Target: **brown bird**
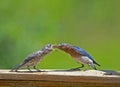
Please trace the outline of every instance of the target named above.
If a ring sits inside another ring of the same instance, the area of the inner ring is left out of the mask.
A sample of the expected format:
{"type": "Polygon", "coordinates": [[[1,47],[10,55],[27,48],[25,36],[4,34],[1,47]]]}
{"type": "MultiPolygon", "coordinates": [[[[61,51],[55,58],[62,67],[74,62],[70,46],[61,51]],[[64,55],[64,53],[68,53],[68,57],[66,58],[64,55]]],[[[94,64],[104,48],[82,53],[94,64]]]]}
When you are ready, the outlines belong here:
{"type": "Polygon", "coordinates": [[[71,45],[66,43],[62,43],[60,44],[55,46],[55,48],[57,48],[63,51],[64,51],[72,56],[72,58],[76,60],[77,62],[82,64],[82,66],[74,69],[72,70],[78,69],[84,67],[84,64],[86,64],[90,66],[94,69],[97,70],[97,69],[94,64],[98,65],[99,66],[101,65],[97,63],[86,51],[81,48],[80,48],[76,46],[71,45]]]}
{"type": "Polygon", "coordinates": [[[53,51],[53,46],[55,45],[49,44],[48,44],[45,46],[40,50],[29,55],[28,54],[28,58],[27,56],[24,61],[20,64],[13,68],[11,71],[13,71],[17,72],[18,69],[22,67],[26,67],[29,71],[31,71],[30,67],[33,67],[35,70],[40,71],[40,70],[36,68],[36,65],[41,62],[41,61],[45,55],[46,55],[52,51],[53,51]]]}

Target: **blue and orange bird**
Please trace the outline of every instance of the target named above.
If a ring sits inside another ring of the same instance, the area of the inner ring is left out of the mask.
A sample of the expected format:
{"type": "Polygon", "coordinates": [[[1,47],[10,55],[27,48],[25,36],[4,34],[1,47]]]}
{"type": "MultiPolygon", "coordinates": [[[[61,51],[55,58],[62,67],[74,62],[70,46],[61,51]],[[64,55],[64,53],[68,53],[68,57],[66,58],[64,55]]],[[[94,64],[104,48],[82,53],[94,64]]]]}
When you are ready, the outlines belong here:
{"type": "Polygon", "coordinates": [[[63,51],[64,51],[72,56],[72,58],[74,58],[77,62],[82,64],[82,66],[74,69],[72,70],[78,69],[84,67],[84,64],[86,64],[90,66],[94,69],[97,70],[97,69],[94,64],[95,64],[99,66],[101,65],[97,63],[86,51],[76,46],[71,45],[66,43],[61,43],[61,44],[54,46],[57,48],[63,51]]]}
{"type": "Polygon", "coordinates": [[[32,67],[38,71],[40,71],[40,70],[36,68],[36,65],[41,62],[41,61],[44,57],[45,56],[50,53],[50,52],[54,50],[53,47],[53,45],[52,44],[49,44],[45,45],[42,49],[31,54],[27,56],[23,62],[15,67],[10,71],[14,72],[13,71],[17,72],[19,68],[20,70],[21,67],[25,67],[30,71],[31,71],[30,67],[32,67]]]}

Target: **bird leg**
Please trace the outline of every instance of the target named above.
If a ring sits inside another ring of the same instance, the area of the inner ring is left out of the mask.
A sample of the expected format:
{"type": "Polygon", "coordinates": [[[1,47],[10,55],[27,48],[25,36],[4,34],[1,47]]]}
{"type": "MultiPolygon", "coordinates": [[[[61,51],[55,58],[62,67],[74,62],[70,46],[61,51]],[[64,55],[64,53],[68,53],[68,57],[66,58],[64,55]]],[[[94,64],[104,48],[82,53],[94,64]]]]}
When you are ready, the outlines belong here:
{"type": "Polygon", "coordinates": [[[35,67],[37,66],[33,66],[34,69],[40,72],[40,70],[35,67]]]}
{"type": "Polygon", "coordinates": [[[17,69],[14,71],[17,72],[19,70],[17,69]]]}
{"type": "Polygon", "coordinates": [[[88,70],[90,67],[91,66],[94,70],[98,70],[97,69],[93,63],[89,64],[88,65],[86,68],[85,70],[84,68],[84,71],[88,70]]]}
{"type": "Polygon", "coordinates": [[[32,72],[29,66],[27,66],[27,69],[31,72],[32,72]]]}
{"type": "Polygon", "coordinates": [[[92,65],[88,64],[88,65],[84,70],[84,71],[89,70],[90,66],[95,70],[97,70],[95,66],[96,65],[92,65]]]}
{"type": "Polygon", "coordinates": [[[83,66],[85,65],[81,64],[82,66],[75,68],[69,69],[72,70],[81,70],[79,69],[85,67],[83,66]]]}

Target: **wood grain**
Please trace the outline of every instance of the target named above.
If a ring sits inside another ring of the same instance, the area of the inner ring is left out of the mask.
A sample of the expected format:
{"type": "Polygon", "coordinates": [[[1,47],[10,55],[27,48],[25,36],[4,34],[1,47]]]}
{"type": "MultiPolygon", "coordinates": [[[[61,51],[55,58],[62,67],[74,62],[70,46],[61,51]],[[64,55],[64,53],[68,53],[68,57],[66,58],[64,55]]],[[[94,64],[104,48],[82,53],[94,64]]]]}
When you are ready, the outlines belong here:
{"type": "Polygon", "coordinates": [[[0,87],[120,87],[120,74],[119,72],[106,70],[102,71],[94,70],[78,71],[74,71],[60,70],[45,70],[41,72],[37,72],[33,71],[34,72],[29,72],[26,70],[22,70],[18,72],[9,72],[9,70],[0,70],[0,87]]]}

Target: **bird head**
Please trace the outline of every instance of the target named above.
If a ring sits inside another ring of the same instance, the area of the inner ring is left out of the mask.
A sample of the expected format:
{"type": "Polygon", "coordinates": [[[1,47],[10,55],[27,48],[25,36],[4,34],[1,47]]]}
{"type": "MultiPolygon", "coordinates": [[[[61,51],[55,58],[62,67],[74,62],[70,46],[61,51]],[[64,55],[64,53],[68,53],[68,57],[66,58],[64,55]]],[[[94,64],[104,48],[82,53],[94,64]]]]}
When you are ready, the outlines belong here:
{"type": "Polygon", "coordinates": [[[69,53],[71,50],[72,48],[73,50],[73,46],[67,43],[60,43],[62,44],[54,45],[54,48],[57,48],[61,50],[67,52],[65,53],[69,53]]]}
{"type": "Polygon", "coordinates": [[[62,49],[66,49],[72,47],[72,45],[66,43],[62,43],[54,46],[56,48],[62,49]]]}
{"type": "Polygon", "coordinates": [[[55,45],[51,44],[48,44],[44,46],[42,50],[54,51],[52,50],[54,50],[53,47],[55,45]]]}

